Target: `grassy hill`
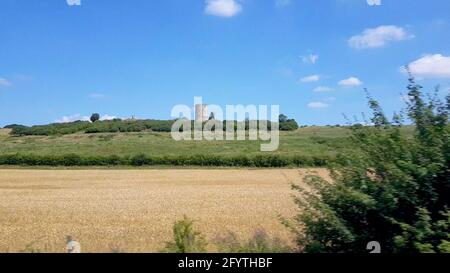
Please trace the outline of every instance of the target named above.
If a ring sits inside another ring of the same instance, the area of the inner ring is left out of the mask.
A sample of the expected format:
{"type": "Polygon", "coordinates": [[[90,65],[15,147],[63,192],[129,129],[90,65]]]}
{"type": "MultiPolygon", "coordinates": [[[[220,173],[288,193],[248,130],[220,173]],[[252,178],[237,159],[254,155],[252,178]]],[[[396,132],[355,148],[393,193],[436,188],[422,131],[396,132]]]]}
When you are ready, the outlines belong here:
{"type": "MultiPolygon", "coordinates": [[[[281,132],[279,149],[275,152],[267,153],[260,152],[260,141],[175,141],[171,138],[170,133],[158,132],[108,133],[88,134],[82,133],[48,136],[15,136],[8,134],[7,129],[0,130],[0,156],[19,154],[21,155],[50,156],[76,155],[82,157],[107,157],[114,156],[130,158],[139,155],[144,155],[150,157],[169,157],[173,158],[194,156],[211,157],[246,157],[251,158],[256,156],[260,157],[275,156],[283,158],[320,159],[333,160],[338,153],[344,153],[353,150],[349,141],[350,129],[343,127],[307,127],[293,131],[281,132]]],[[[409,127],[405,129],[406,133],[410,131],[409,127]]]]}
{"type": "MultiPolygon", "coordinates": [[[[0,134],[0,154],[21,153],[31,153],[39,155],[50,155],[75,154],[92,156],[97,155],[107,156],[112,155],[132,156],[138,154],[155,155],[208,154],[212,153],[217,155],[264,154],[260,152],[260,141],[175,141],[171,138],[170,133],[160,132],[140,132],[138,133],[110,133],[88,134],[81,133],[58,136],[11,136],[5,133],[0,134]]],[[[338,151],[347,148],[346,141],[349,129],[328,127],[309,127],[290,132],[281,132],[280,149],[273,154],[294,155],[313,155],[334,154],[338,151]]]]}

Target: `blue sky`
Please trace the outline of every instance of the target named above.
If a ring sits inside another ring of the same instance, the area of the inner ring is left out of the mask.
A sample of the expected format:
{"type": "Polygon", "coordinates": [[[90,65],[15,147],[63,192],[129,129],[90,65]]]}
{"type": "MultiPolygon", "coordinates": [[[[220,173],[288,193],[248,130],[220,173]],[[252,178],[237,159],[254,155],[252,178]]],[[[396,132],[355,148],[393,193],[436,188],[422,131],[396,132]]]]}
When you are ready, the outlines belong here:
{"type": "Polygon", "coordinates": [[[140,118],[169,119],[172,107],[177,104],[193,104],[193,96],[202,96],[206,104],[279,104],[282,112],[295,119],[301,124],[328,124],[345,123],[341,113],[351,117],[368,111],[363,88],[368,88],[374,97],[380,100],[387,114],[403,106],[401,95],[407,83],[400,67],[409,63],[422,84],[430,91],[439,83],[442,87],[441,96],[447,94],[450,84],[450,0],[382,0],[380,5],[369,5],[366,0],[167,0],[161,1],[135,0],[131,1],[81,0],[81,5],[68,5],[66,0],[0,0],[0,126],[13,123],[30,125],[78,119],[97,111],[106,118],[114,116],[124,118],[134,115],[140,118]]]}

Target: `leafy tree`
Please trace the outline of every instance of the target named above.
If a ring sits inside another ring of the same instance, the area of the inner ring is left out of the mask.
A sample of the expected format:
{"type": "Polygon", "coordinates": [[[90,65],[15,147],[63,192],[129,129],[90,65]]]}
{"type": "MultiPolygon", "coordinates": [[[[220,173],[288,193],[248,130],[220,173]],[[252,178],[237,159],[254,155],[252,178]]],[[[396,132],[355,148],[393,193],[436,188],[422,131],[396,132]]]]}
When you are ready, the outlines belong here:
{"type": "Polygon", "coordinates": [[[90,120],[93,124],[94,123],[99,120],[100,120],[100,115],[97,113],[95,113],[91,115],[90,120]]]}
{"type": "Polygon", "coordinates": [[[331,168],[332,182],[328,182],[321,178],[314,176],[307,177],[305,181],[310,190],[294,185],[302,194],[295,198],[302,210],[293,228],[302,227],[297,233],[298,244],[306,252],[365,252],[367,243],[371,241],[378,241],[381,245],[384,253],[450,252],[450,145],[449,141],[450,131],[448,122],[450,106],[450,95],[446,99],[446,103],[438,99],[437,95],[424,100],[421,86],[415,83],[414,77],[410,77],[407,89],[410,99],[405,110],[406,115],[415,126],[414,137],[406,136],[400,132],[402,115],[395,115],[392,122],[388,120],[377,101],[369,96],[369,105],[373,112],[371,122],[373,126],[351,126],[353,147],[363,152],[341,156],[336,164],[331,168]]]}
{"type": "Polygon", "coordinates": [[[293,119],[289,119],[286,115],[282,114],[280,114],[279,117],[279,130],[284,131],[293,131],[298,129],[299,127],[297,122],[293,119]]]}
{"type": "Polygon", "coordinates": [[[287,121],[279,124],[279,129],[282,131],[294,131],[298,129],[299,127],[296,121],[292,119],[288,119],[287,121]]]}
{"type": "Polygon", "coordinates": [[[282,123],[287,121],[288,119],[288,117],[286,115],[282,114],[280,114],[279,117],[279,123],[282,123]]]}

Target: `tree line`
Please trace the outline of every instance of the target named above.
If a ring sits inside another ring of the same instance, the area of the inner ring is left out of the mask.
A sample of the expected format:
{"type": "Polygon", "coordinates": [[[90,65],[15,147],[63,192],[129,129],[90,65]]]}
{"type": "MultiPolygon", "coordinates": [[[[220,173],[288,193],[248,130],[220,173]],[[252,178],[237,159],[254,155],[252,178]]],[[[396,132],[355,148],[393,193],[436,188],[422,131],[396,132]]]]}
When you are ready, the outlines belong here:
{"type": "MultiPolygon", "coordinates": [[[[48,136],[51,135],[62,135],[78,133],[80,132],[88,134],[99,133],[137,132],[149,131],[160,132],[171,132],[172,127],[176,120],[125,120],[117,119],[101,121],[99,120],[100,116],[97,114],[92,114],[90,121],[77,121],[66,123],[56,123],[45,125],[38,125],[29,127],[15,124],[5,126],[4,128],[12,129],[11,134],[15,136],[40,135],[48,136]]],[[[279,128],[282,131],[290,131],[298,129],[299,127],[296,121],[292,119],[287,119],[285,115],[280,115],[279,128]]],[[[242,122],[233,121],[234,130],[236,130],[240,124],[244,123],[247,131],[249,128],[250,121],[247,120],[242,122]]],[[[273,122],[265,121],[268,130],[273,129],[273,122]]],[[[223,127],[225,131],[227,127],[227,121],[223,121],[223,127]]],[[[192,121],[192,128],[194,128],[194,121],[192,121]]],[[[258,122],[258,130],[259,128],[259,124],[262,122],[258,122]]]]}

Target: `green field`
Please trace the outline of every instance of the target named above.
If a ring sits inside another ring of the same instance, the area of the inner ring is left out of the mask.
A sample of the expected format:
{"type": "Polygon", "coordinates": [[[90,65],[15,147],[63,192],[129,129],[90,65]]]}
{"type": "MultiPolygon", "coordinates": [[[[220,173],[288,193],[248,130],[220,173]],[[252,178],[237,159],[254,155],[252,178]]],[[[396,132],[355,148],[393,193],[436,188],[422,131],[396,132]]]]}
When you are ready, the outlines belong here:
{"type": "MultiPolygon", "coordinates": [[[[278,150],[274,152],[260,152],[261,141],[175,141],[171,138],[170,133],[149,131],[130,133],[104,133],[92,134],[80,133],[64,135],[42,136],[12,136],[7,129],[0,130],[0,156],[20,155],[24,156],[53,157],[75,155],[83,158],[96,157],[107,157],[116,156],[122,158],[130,158],[140,155],[144,155],[153,158],[154,163],[143,163],[142,165],[179,165],[220,166],[257,166],[261,167],[270,166],[275,167],[292,165],[297,166],[322,166],[335,158],[337,154],[342,153],[355,152],[350,140],[351,130],[345,127],[328,127],[309,127],[301,128],[295,131],[280,132],[280,145],[278,150]],[[242,163],[238,157],[246,157],[252,159],[259,157],[258,162],[269,156],[275,156],[282,159],[291,158],[298,158],[297,163],[288,160],[287,163],[273,163],[242,163]],[[234,158],[231,163],[207,163],[222,158],[234,158]],[[178,163],[176,159],[191,156],[197,157],[196,162],[186,158],[178,163]],[[157,158],[172,157],[171,161],[161,161],[157,158]],[[207,159],[198,159],[198,155],[207,159]]],[[[1,163],[16,165],[47,165],[39,159],[33,159],[33,163],[28,163],[27,159],[12,163],[1,163]]],[[[80,164],[69,160],[67,164],[65,159],[56,158],[57,163],[50,164],[74,166],[80,164]]],[[[402,130],[407,134],[411,134],[412,128],[407,126],[402,130]]],[[[83,165],[109,165],[109,163],[84,163],[83,165]]],[[[115,163],[121,165],[141,165],[128,161],[124,163],[115,163]]]]}
{"type": "MultiPolygon", "coordinates": [[[[174,141],[168,133],[147,132],[133,133],[113,133],[87,134],[81,133],[57,136],[24,136],[18,137],[9,135],[5,130],[0,135],[0,155],[4,154],[23,153],[39,155],[52,155],[75,154],[85,156],[108,156],[112,155],[131,156],[138,154],[143,154],[157,156],[171,156],[195,154],[232,156],[237,155],[251,155],[266,154],[259,151],[261,142],[255,141],[174,141]]],[[[344,128],[332,127],[309,127],[290,132],[281,132],[279,150],[270,154],[294,156],[298,155],[313,156],[334,155],[338,152],[350,149],[348,140],[349,130],[344,128]]]]}

